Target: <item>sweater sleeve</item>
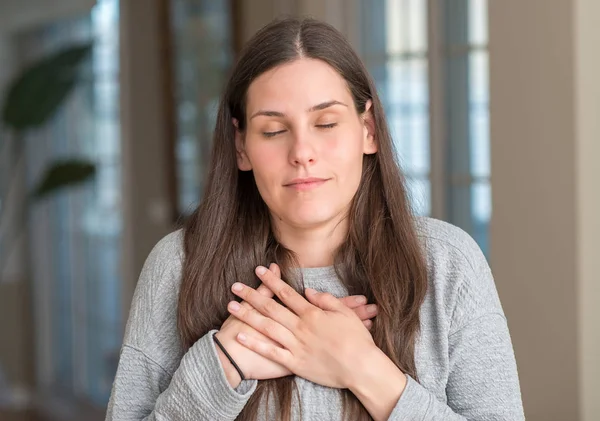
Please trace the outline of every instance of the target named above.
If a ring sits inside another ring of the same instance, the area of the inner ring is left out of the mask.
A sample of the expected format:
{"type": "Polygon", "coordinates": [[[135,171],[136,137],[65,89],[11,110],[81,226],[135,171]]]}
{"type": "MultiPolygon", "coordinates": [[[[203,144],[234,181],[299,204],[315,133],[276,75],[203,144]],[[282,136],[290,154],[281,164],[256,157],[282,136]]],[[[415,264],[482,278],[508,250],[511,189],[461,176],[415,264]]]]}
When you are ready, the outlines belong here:
{"type": "Polygon", "coordinates": [[[438,401],[435,396],[409,376],[407,386],[389,418],[390,421],[422,420],[427,421],[439,420],[450,421],[468,420],[487,421],[515,421],[524,420],[523,411],[517,376],[516,366],[505,319],[501,315],[492,313],[477,319],[449,337],[452,350],[450,355],[451,370],[446,389],[447,403],[438,401]]]}
{"type": "Polygon", "coordinates": [[[456,253],[449,253],[444,256],[452,261],[436,263],[445,266],[453,266],[452,272],[461,274],[449,312],[451,316],[448,331],[448,378],[446,386],[446,402],[441,401],[424,387],[410,377],[403,393],[389,417],[390,421],[418,420],[427,421],[439,420],[450,421],[466,420],[487,421],[519,421],[525,419],[523,411],[517,368],[506,319],[503,312],[491,272],[486,260],[476,243],[463,231],[457,229],[453,233],[457,238],[456,253]]]}
{"type": "Polygon", "coordinates": [[[241,411],[256,388],[257,382],[253,380],[245,380],[235,389],[231,387],[221,366],[212,336],[215,331],[210,331],[198,340],[187,352],[183,353],[176,327],[176,305],[181,273],[180,232],[169,235],[159,242],[150,254],[141,273],[132,303],[116,375],[113,385],[106,416],[106,421],[139,420],[158,421],[191,419],[233,421],[241,411]]]}

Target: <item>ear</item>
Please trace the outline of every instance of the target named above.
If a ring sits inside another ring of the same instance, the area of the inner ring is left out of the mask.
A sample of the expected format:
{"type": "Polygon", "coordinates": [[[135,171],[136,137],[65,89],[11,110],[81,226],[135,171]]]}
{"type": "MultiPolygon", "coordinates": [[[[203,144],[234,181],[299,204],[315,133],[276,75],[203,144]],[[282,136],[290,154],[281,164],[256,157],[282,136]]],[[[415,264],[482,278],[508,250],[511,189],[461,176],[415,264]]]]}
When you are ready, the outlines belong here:
{"type": "Polygon", "coordinates": [[[373,154],[377,152],[377,146],[375,136],[375,124],[372,109],[372,101],[370,98],[365,105],[365,110],[362,115],[363,127],[364,138],[363,139],[363,154],[373,154]]]}
{"type": "Polygon", "coordinates": [[[244,135],[239,129],[239,121],[235,118],[231,120],[235,130],[235,142],[237,162],[239,170],[244,171],[249,171],[253,169],[244,148],[244,135]]]}

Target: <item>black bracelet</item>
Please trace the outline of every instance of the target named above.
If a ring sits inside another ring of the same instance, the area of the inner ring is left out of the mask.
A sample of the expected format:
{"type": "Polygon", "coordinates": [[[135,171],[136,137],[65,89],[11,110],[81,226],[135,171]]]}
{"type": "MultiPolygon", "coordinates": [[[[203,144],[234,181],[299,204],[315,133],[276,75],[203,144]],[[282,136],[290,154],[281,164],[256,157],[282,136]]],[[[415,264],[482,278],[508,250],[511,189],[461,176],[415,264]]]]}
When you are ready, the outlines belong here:
{"type": "Polygon", "coordinates": [[[241,379],[241,380],[245,380],[245,377],[242,371],[221,343],[216,336],[216,332],[214,336],[213,334],[213,338],[218,347],[219,347],[240,375],[241,379]]]}

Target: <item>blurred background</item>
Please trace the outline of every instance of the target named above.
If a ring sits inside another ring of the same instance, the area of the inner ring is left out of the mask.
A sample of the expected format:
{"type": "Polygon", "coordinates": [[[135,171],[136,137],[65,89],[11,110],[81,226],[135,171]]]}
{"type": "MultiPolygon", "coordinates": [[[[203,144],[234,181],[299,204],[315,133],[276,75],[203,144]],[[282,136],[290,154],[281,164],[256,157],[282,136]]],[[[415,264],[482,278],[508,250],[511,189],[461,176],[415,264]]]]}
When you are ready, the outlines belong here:
{"type": "Polygon", "coordinates": [[[129,306],[141,267],[153,245],[197,205],[202,189],[220,90],[242,44],[259,28],[279,15],[309,15],[332,23],[346,35],[366,63],[382,97],[416,212],[451,222],[468,231],[480,245],[492,266],[513,339],[528,420],[600,421],[600,100],[600,3],[596,0],[59,0],[0,0],[0,358],[0,417],[1,421],[103,419],[115,371],[129,306]]]}

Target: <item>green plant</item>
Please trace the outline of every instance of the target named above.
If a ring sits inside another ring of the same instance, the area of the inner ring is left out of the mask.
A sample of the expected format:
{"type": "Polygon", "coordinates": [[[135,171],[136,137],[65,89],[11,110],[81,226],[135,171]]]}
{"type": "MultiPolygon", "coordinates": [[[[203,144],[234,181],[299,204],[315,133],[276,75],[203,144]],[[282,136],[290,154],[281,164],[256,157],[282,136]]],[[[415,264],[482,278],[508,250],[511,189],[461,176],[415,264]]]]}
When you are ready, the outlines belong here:
{"type": "MultiPolygon", "coordinates": [[[[92,44],[85,44],[65,48],[34,63],[23,71],[9,87],[5,101],[2,116],[3,125],[12,131],[18,142],[23,142],[22,136],[26,131],[40,127],[47,123],[55,114],[78,82],[81,67],[84,61],[91,51],[92,44]]],[[[66,165],[62,161],[52,164],[34,191],[37,198],[69,185],[82,182],[93,176],[95,167],[92,163],[81,160],[73,160],[66,165]]]]}
{"type": "MultiPolygon", "coordinates": [[[[11,160],[14,164],[19,161],[24,155],[24,135],[29,131],[42,127],[50,121],[79,82],[82,68],[92,49],[91,42],[67,47],[42,58],[25,68],[8,87],[1,114],[2,126],[10,132],[12,138],[14,154],[11,160]]],[[[61,189],[87,181],[95,175],[95,164],[85,159],[70,158],[50,163],[41,179],[27,196],[29,200],[24,205],[49,195],[61,189]]],[[[6,239],[0,238],[0,270],[4,267],[4,259],[11,247],[6,247],[7,243],[6,239]]],[[[22,220],[19,225],[25,223],[25,209],[19,209],[22,220]]],[[[3,203],[0,209],[0,222],[6,207],[3,203]]],[[[6,187],[0,193],[6,194],[6,187]]]]}

